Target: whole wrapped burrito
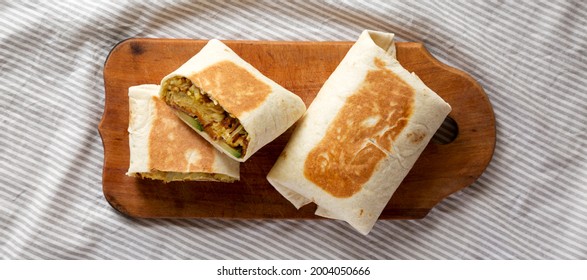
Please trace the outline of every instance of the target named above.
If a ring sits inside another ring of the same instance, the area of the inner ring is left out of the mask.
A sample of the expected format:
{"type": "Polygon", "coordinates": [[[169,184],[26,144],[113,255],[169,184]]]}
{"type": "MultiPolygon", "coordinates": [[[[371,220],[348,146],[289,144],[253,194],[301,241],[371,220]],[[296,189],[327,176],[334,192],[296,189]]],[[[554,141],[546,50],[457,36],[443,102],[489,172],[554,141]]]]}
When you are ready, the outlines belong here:
{"type": "Polygon", "coordinates": [[[239,179],[239,163],[229,158],[217,150],[185,124],[175,115],[172,109],[159,99],[159,85],[142,85],[129,87],[129,126],[130,164],[127,175],[166,181],[186,181],[190,180],[232,182],[239,179]]]}
{"type": "Polygon", "coordinates": [[[218,40],[210,40],[203,49],[179,68],[162,79],[160,96],[168,104],[179,112],[183,120],[192,119],[188,122],[196,131],[217,148],[236,160],[242,162],[246,160],[262,147],[279,136],[300,118],[306,109],[302,100],[296,95],[269,79],[218,40]]]}
{"type": "Polygon", "coordinates": [[[297,208],[311,202],[318,204],[316,215],[346,221],[363,234],[368,234],[391,197],[452,108],[430,89],[415,75],[404,69],[396,59],[393,34],[370,31],[364,31],[336,69],[325,83],[306,113],[299,122],[288,143],[267,177],[270,183],[297,208]]]}

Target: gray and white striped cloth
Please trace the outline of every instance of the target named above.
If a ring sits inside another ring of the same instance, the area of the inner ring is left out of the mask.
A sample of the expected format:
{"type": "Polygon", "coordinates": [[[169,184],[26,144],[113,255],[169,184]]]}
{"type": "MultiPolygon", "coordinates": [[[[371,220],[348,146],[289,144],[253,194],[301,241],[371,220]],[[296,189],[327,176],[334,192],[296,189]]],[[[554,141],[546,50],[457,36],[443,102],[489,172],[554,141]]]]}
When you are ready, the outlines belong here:
{"type": "Polygon", "coordinates": [[[319,2],[249,1],[207,1],[203,2],[171,1],[69,1],[0,1],[0,258],[7,259],[587,259],[587,4],[583,1],[417,1],[323,1],[319,2]],[[400,41],[422,41],[437,59],[471,74],[484,88],[494,107],[497,124],[497,144],[493,161],[477,182],[443,201],[423,220],[380,221],[366,238],[339,221],[247,220],[198,219],[182,220],[149,220],[128,218],[113,210],[103,197],[101,179],[103,148],[97,129],[104,105],[103,63],[115,43],[130,37],[180,38],[247,40],[355,40],[363,28],[393,32],[400,41]]]}

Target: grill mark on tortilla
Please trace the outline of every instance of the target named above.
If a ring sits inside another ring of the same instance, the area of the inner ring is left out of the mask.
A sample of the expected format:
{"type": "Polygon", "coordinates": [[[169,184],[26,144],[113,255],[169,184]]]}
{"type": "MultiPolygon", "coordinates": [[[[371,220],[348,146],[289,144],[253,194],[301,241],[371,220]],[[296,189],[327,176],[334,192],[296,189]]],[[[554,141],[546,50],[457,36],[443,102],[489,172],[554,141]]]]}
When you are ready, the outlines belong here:
{"type": "Polygon", "coordinates": [[[215,158],[214,149],[211,145],[188,126],[181,121],[165,103],[156,97],[152,97],[154,102],[155,118],[149,136],[149,150],[151,166],[152,170],[180,172],[213,172],[212,168],[215,158]]]}
{"type": "Polygon", "coordinates": [[[230,61],[221,61],[210,66],[188,77],[191,81],[210,95],[228,112],[232,114],[238,118],[244,113],[255,109],[263,103],[272,90],[270,86],[257,78],[244,68],[230,61]]]}
{"type": "Polygon", "coordinates": [[[385,68],[385,62],[376,58],[374,62],[377,69],[369,71],[359,90],[348,97],[345,103],[329,127],[323,139],[310,152],[304,165],[304,173],[305,177],[332,195],[341,198],[349,197],[361,190],[363,186],[371,177],[380,161],[384,159],[388,153],[393,153],[392,146],[394,141],[406,126],[413,110],[415,90],[389,69],[385,68]]]}

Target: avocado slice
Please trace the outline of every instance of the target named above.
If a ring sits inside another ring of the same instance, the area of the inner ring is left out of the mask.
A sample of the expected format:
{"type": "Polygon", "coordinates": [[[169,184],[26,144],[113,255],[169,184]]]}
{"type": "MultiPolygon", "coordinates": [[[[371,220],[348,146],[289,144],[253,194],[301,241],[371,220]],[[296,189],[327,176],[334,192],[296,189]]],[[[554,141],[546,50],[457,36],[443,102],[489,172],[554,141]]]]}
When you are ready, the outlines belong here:
{"type": "Polygon", "coordinates": [[[240,158],[242,155],[242,147],[236,148],[232,147],[225,142],[221,141],[216,142],[225,150],[237,158],[240,158]]]}
{"type": "Polygon", "coordinates": [[[193,128],[199,131],[203,131],[203,127],[201,123],[199,122],[197,118],[189,116],[189,115],[183,112],[178,110],[174,110],[175,113],[180,119],[193,128]]]}
{"type": "MultiPolygon", "coordinates": [[[[185,113],[181,111],[177,110],[173,110],[176,115],[183,121],[191,127],[201,132],[203,131],[203,127],[202,125],[196,117],[192,117],[185,113]]],[[[242,149],[241,147],[237,148],[232,147],[225,142],[221,141],[216,142],[226,151],[235,157],[238,158],[242,157],[242,149]]]]}

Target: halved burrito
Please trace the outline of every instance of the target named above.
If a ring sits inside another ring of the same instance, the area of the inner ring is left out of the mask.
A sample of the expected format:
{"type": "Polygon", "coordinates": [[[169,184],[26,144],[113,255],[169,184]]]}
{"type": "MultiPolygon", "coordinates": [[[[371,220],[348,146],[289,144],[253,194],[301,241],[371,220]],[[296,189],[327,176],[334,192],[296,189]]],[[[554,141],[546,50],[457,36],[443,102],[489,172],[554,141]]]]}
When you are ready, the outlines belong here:
{"type": "Polygon", "coordinates": [[[301,117],[306,108],[301,98],[269,79],[218,40],[210,40],[203,49],[179,68],[162,79],[160,97],[179,113],[181,118],[208,141],[235,160],[244,162],[262,147],[282,134],[301,117]]]}
{"type": "Polygon", "coordinates": [[[267,177],[270,183],[297,208],[314,201],[318,207],[315,215],[346,221],[363,234],[368,234],[393,194],[452,108],[429,88],[414,74],[404,69],[396,59],[392,34],[365,30],[323,86],[294,131],[288,143],[267,177]]]}
{"type": "Polygon", "coordinates": [[[239,179],[239,163],[221,153],[181,121],[175,114],[172,109],[159,99],[159,85],[140,85],[129,88],[129,125],[130,165],[126,175],[165,181],[209,181],[232,182],[239,179]]]}

